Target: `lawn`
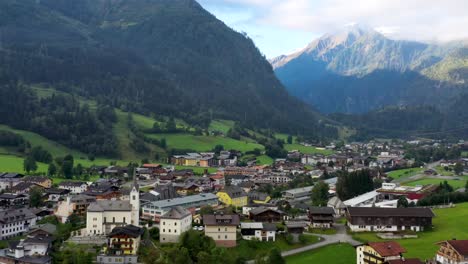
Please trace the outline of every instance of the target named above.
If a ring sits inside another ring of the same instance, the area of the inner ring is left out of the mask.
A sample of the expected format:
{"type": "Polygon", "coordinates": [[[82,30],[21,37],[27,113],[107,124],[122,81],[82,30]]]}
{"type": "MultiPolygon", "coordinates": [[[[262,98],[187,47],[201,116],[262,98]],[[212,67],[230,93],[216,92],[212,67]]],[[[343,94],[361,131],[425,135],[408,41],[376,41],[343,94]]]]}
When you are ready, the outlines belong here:
{"type": "MultiPolygon", "coordinates": [[[[21,157],[16,157],[18,156],[0,154],[0,172],[11,172],[24,173],[23,165],[24,159],[21,157]]],[[[47,172],[48,166],[47,164],[39,163],[38,161],[37,165],[38,167],[37,172],[47,172]]]]}
{"type": "Polygon", "coordinates": [[[297,150],[304,154],[315,154],[330,155],[334,153],[334,151],[326,149],[319,149],[315,147],[311,146],[304,146],[300,144],[285,144],[284,146],[286,150],[290,151],[295,150],[297,150]]]}
{"type": "Polygon", "coordinates": [[[463,151],[461,154],[462,157],[467,157],[468,159],[468,151],[463,151]]]}
{"type": "Polygon", "coordinates": [[[275,242],[263,242],[242,240],[238,241],[238,245],[234,249],[238,255],[247,259],[255,259],[256,255],[262,253],[266,253],[270,251],[274,247],[278,248],[281,251],[286,251],[297,248],[316,243],[319,241],[319,238],[315,236],[305,235],[306,239],[307,239],[306,243],[302,244],[300,243],[291,245],[287,243],[284,237],[280,235],[278,235],[275,242]]]}
{"type": "Polygon", "coordinates": [[[445,170],[445,168],[441,166],[438,166],[434,169],[436,170],[438,174],[445,176],[455,176],[454,172],[452,171],[445,170]]]}
{"type": "Polygon", "coordinates": [[[316,228],[309,228],[308,231],[309,233],[318,234],[329,235],[333,235],[337,233],[337,230],[333,228],[326,229],[316,228]]]}
{"type": "Polygon", "coordinates": [[[418,174],[422,172],[424,170],[421,168],[407,168],[409,169],[405,169],[395,170],[387,173],[388,176],[394,179],[407,178],[418,174]]]}
{"type": "MultiPolygon", "coordinates": [[[[416,257],[424,260],[433,258],[438,248],[438,246],[434,244],[440,241],[456,238],[457,239],[468,239],[468,224],[463,220],[468,218],[468,203],[464,203],[460,204],[457,204],[455,208],[441,209],[435,209],[434,212],[436,216],[433,220],[434,230],[418,233],[419,238],[415,239],[396,240],[407,250],[405,257],[412,258],[416,257]]],[[[353,236],[361,242],[376,241],[383,241],[376,237],[374,233],[358,233],[353,236]]]]}
{"type": "Polygon", "coordinates": [[[210,124],[208,130],[211,131],[218,131],[223,133],[226,134],[229,130],[231,128],[234,126],[234,122],[230,120],[212,120],[210,124]]]}
{"type": "Polygon", "coordinates": [[[257,163],[257,165],[269,165],[273,164],[274,160],[270,157],[266,155],[260,155],[262,156],[258,156],[256,157],[257,163]]]}
{"type": "Polygon", "coordinates": [[[261,145],[256,143],[241,141],[225,137],[217,136],[199,136],[183,133],[179,133],[177,134],[147,134],[148,137],[159,139],[165,138],[169,148],[178,149],[191,149],[195,151],[211,151],[217,145],[223,145],[225,150],[229,150],[234,149],[242,152],[251,151],[257,148],[262,150],[265,148],[261,145]]]}
{"type": "Polygon", "coordinates": [[[295,264],[323,263],[330,264],[344,264],[355,263],[356,259],[356,252],[354,247],[348,244],[334,244],[302,253],[286,257],[286,263],[295,264]]]}
{"type": "MultiPolygon", "coordinates": [[[[426,185],[431,184],[438,185],[442,182],[444,182],[444,180],[442,179],[423,179],[419,180],[410,182],[406,182],[405,185],[413,186],[420,185],[426,185]]],[[[465,187],[466,181],[462,180],[447,180],[448,184],[455,188],[456,189],[465,187]]]]}

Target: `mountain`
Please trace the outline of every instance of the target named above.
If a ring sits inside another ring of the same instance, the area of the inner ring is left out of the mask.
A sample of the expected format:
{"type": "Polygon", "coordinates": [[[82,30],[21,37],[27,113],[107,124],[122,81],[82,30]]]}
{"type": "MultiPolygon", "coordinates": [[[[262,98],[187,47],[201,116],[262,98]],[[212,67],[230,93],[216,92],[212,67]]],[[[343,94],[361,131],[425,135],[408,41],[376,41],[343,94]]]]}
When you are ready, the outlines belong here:
{"type": "MultiPolygon", "coordinates": [[[[261,128],[290,133],[308,134],[313,138],[334,137],[337,131],[324,123],[321,117],[308,106],[289,94],[276,77],[271,66],[254,45],[251,39],[231,29],[205,10],[195,0],[82,0],[78,1],[60,0],[5,0],[0,2],[0,66],[0,83],[5,90],[18,90],[24,98],[33,102],[39,115],[31,115],[32,109],[21,109],[25,114],[10,118],[0,118],[0,122],[11,126],[20,125],[22,129],[35,129],[35,133],[43,131],[47,125],[30,125],[27,117],[40,121],[46,119],[44,105],[38,95],[31,94],[24,88],[38,85],[95,101],[99,104],[146,115],[163,116],[182,119],[194,127],[202,129],[207,128],[211,120],[216,118],[237,121],[249,128],[261,128]]],[[[86,125],[86,132],[90,135],[103,129],[86,125]]],[[[76,106],[73,111],[88,116],[88,110],[76,106]]],[[[83,150],[94,149],[92,141],[98,144],[98,139],[92,139],[83,150]]],[[[62,118],[59,113],[50,124],[56,125],[62,118]]],[[[13,97],[9,105],[17,106],[22,103],[13,97]]],[[[0,105],[0,112],[7,113],[10,109],[0,105]]],[[[65,144],[70,140],[65,137],[61,142],[65,144]]]]}
{"type": "Polygon", "coordinates": [[[466,73],[467,64],[465,59],[460,58],[459,54],[465,54],[464,43],[455,43],[444,45],[434,45],[410,41],[392,40],[373,30],[353,25],[333,34],[327,34],[312,42],[305,48],[291,55],[283,56],[270,60],[277,76],[292,94],[315,106],[320,110],[326,112],[345,112],[354,113],[365,112],[387,105],[431,104],[436,105],[443,105],[466,89],[468,77],[466,73]],[[438,97],[428,95],[437,93],[438,97]]]}

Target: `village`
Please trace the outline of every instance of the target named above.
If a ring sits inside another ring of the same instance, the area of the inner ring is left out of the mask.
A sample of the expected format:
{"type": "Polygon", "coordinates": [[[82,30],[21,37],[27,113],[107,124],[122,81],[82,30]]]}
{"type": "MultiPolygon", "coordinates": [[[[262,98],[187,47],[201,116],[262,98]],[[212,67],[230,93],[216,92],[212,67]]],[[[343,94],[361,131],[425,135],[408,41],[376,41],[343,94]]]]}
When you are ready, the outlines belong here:
{"type": "Polygon", "coordinates": [[[281,242],[281,258],[330,245],[345,243],[353,246],[356,253],[356,263],[414,264],[419,263],[465,263],[468,258],[468,237],[445,237],[437,242],[438,251],[429,258],[406,258],[411,251],[398,243],[403,239],[418,239],[419,234],[435,229],[433,219],[438,217],[433,208],[453,208],[458,203],[467,202],[468,158],[451,153],[468,147],[464,142],[453,144],[432,142],[404,142],[413,150],[446,149],[445,158],[423,162],[412,153],[408,153],[401,143],[356,143],[326,146],[333,154],[304,154],[297,150],[289,151],[286,159],[276,159],[272,165],[257,165],[254,160],[245,164],[239,164],[240,156],[234,151],[223,150],[209,153],[190,153],[172,156],[166,165],[154,163],[143,163],[133,169],[113,165],[90,168],[100,176],[96,181],[64,180],[56,184],[46,176],[28,176],[13,172],[0,173],[0,230],[0,239],[7,242],[0,251],[0,263],[52,263],[52,254],[59,249],[65,251],[66,245],[93,246],[96,254],[89,254],[95,263],[142,263],[143,248],[157,251],[167,245],[180,243],[184,234],[193,233],[212,239],[217,247],[235,249],[243,261],[253,263],[273,256],[257,256],[255,252],[244,252],[240,250],[247,242],[277,246],[281,242]],[[362,242],[355,234],[374,232],[379,241],[362,242]],[[215,172],[196,173],[191,167],[216,168],[215,172]],[[68,228],[64,235],[63,226],[68,228]],[[177,169],[184,166],[188,169],[177,169]]]}

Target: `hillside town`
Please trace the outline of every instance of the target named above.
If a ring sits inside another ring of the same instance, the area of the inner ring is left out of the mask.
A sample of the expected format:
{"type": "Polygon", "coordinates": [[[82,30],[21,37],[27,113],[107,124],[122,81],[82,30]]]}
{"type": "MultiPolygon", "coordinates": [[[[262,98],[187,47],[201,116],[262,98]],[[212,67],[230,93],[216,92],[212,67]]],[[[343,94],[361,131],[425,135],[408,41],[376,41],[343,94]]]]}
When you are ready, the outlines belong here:
{"type": "MultiPolygon", "coordinates": [[[[426,163],[408,156],[401,144],[374,143],[328,146],[335,154],[304,154],[299,151],[289,151],[287,159],[276,159],[272,165],[237,165],[238,158],[227,150],[216,153],[190,153],[170,158],[171,165],[144,163],[132,169],[116,166],[92,168],[100,177],[95,181],[64,180],[54,184],[47,176],[27,176],[15,172],[0,173],[1,240],[8,241],[0,253],[0,263],[53,263],[52,256],[67,244],[96,247],[96,253],[89,256],[96,263],[144,263],[140,247],[158,249],[161,245],[179,243],[184,235],[195,232],[201,236],[212,239],[218,248],[236,248],[246,241],[250,243],[276,243],[281,240],[303,251],[336,243],[348,243],[356,248],[357,263],[462,263],[468,258],[468,240],[458,240],[454,237],[445,237],[436,243],[439,249],[433,257],[426,259],[406,258],[407,250],[397,242],[403,239],[417,239],[419,233],[435,229],[433,219],[438,217],[432,208],[453,207],[466,196],[464,177],[468,172],[468,158],[443,159],[426,163]],[[361,242],[353,234],[374,231],[382,242],[361,242]],[[197,174],[191,169],[176,169],[175,165],[217,168],[216,172],[197,174]],[[416,168],[417,174],[395,177],[392,173],[416,168]],[[412,184],[429,179],[439,180],[440,184],[412,184]],[[463,187],[455,188],[448,184],[463,179],[463,187]],[[437,200],[441,192],[445,197],[442,203],[437,200]],[[63,225],[69,228],[64,235],[63,225]],[[444,172],[451,172],[450,176],[444,176],[444,172]],[[399,181],[406,176],[408,182],[399,181]],[[310,242],[311,238],[318,239],[315,243],[310,242]]],[[[420,149],[441,147],[440,143],[409,142],[420,149]]],[[[465,143],[444,146],[449,153],[452,148],[466,148],[465,143]]],[[[282,251],[286,257],[289,251],[282,251]]]]}

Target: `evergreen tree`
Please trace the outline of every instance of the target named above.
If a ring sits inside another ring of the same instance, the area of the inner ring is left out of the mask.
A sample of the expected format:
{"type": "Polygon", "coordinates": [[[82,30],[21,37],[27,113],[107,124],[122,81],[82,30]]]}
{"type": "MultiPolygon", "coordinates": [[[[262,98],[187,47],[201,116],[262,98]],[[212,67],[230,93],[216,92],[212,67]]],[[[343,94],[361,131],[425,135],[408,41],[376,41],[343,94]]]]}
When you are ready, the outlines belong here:
{"type": "Polygon", "coordinates": [[[312,204],[315,206],[324,206],[328,203],[329,188],[328,184],[322,181],[318,181],[320,182],[316,183],[311,192],[312,204]]]}
{"type": "Polygon", "coordinates": [[[27,173],[33,172],[37,170],[37,168],[38,168],[35,160],[33,156],[29,155],[24,159],[23,165],[24,171],[27,173]]]}
{"type": "Polygon", "coordinates": [[[39,207],[43,205],[43,199],[42,201],[43,195],[43,190],[39,187],[32,187],[29,192],[29,202],[31,207],[39,207]]]}
{"type": "Polygon", "coordinates": [[[51,162],[48,167],[48,176],[52,177],[56,175],[57,171],[57,168],[55,164],[53,163],[55,162],[51,162]]]}

